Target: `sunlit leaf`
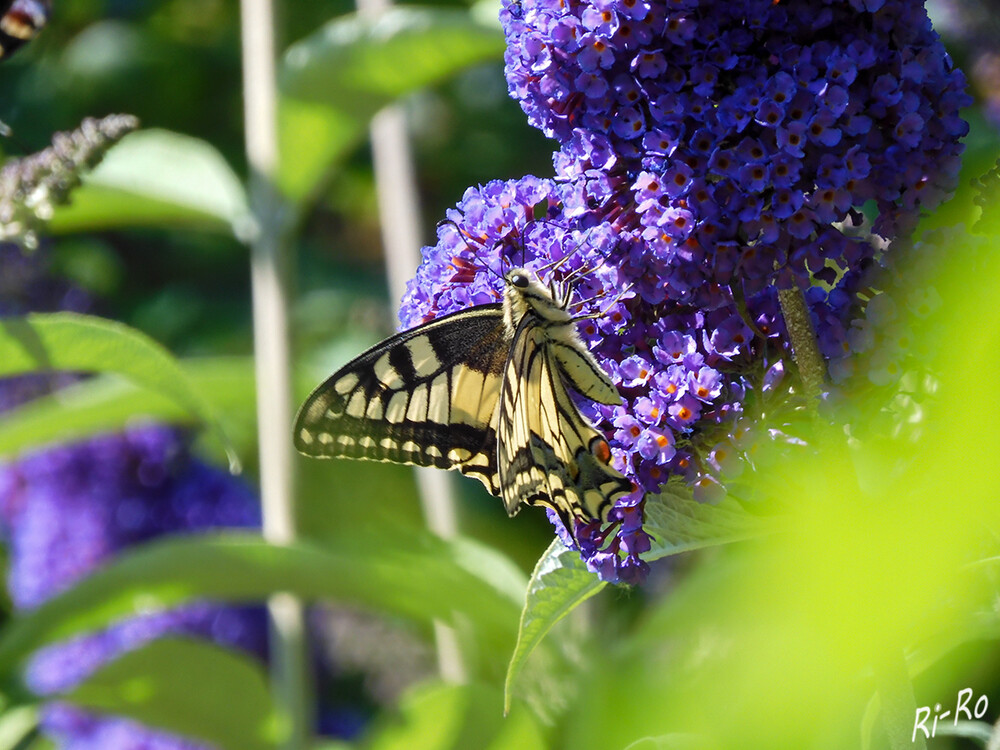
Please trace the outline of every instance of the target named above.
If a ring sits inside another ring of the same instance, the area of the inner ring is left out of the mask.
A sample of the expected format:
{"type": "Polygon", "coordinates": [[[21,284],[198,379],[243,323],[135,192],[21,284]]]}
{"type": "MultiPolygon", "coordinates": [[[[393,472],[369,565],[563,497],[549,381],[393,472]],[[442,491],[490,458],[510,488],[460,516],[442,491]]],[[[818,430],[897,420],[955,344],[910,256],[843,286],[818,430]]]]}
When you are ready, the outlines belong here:
{"type": "Polygon", "coordinates": [[[121,617],[169,608],[200,597],[231,602],[258,602],[275,592],[284,591],[309,599],[330,597],[407,617],[425,625],[436,619],[449,622],[459,613],[499,655],[513,645],[518,605],[508,594],[469,572],[467,542],[454,548],[430,536],[382,527],[376,530],[357,529],[349,538],[329,547],[303,542],[285,547],[270,545],[253,535],[236,533],[162,539],[132,550],[34,610],[16,615],[0,636],[0,672],[8,673],[34,648],[104,626],[121,617]]]}
{"type": "Polygon", "coordinates": [[[145,226],[172,227],[182,226],[245,235],[248,230],[248,212],[245,194],[240,180],[217,150],[202,140],[165,130],[151,129],[139,131],[128,136],[108,152],[101,164],[85,177],[83,185],[73,192],[71,205],[57,207],[50,223],[51,232],[64,233],[145,226]]]}
{"type": "Polygon", "coordinates": [[[531,714],[520,705],[506,717],[499,711],[502,697],[499,691],[480,684],[458,685],[442,685],[433,683],[418,686],[403,697],[400,708],[400,720],[377,726],[369,738],[369,750],[461,750],[468,747],[483,750],[541,750],[549,746],[531,714]]]}
{"type": "Polygon", "coordinates": [[[373,20],[356,14],[340,16],[310,36],[291,46],[285,55],[280,72],[281,91],[282,159],[279,183],[288,196],[300,199],[312,191],[334,161],[356,145],[365,133],[370,118],[385,105],[424,86],[434,85],[475,63],[501,59],[505,43],[497,23],[483,23],[477,13],[450,9],[408,6],[392,8],[373,20]]]}
{"type": "Polygon", "coordinates": [[[30,733],[36,728],[38,721],[37,709],[33,706],[17,706],[3,711],[0,715],[0,750],[16,750],[23,747],[23,744],[30,733]]]}
{"type": "Polygon", "coordinates": [[[606,584],[587,569],[578,552],[567,548],[556,538],[539,560],[530,578],[520,622],[517,643],[508,667],[505,685],[505,707],[509,709],[513,696],[514,685],[529,656],[552,627],[582,602],[599,592],[606,584]]]}
{"type": "Polygon", "coordinates": [[[765,522],[755,518],[731,501],[716,505],[700,503],[693,499],[690,489],[681,483],[671,483],[657,496],[647,498],[644,511],[644,529],[654,537],[651,550],[643,558],[650,561],[684,552],[746,539],[767,532],[768,528],[765,522]]]}
{"type": "MultiPolygon", "coordinates": [[[[578,552],[569,550],[556,539],[541,558],[531,577],[522,614],[517,644],[509,665],[506,681],[506,698],[509,704],[515,682],[530,655],[554,625],[580,604],[601,590],[605,584],[585,567],[578,552]]],[[[764,527],[734,504],[724,507],[696,503],[685,490],[672,485],[659,496],[648,498],[645,506],[646,530],[654,536],[652,548],[644,559],[652,560],[701,548],[728,543],[762,533],[764,527]]]]}
{"type": "Polygon", "coordinates": [[[170,400],[214,429],[224,445],[228,443],[212,407],[186,376],[176,361],[164,348],[144,334],[120,323],[96,317],[64,312],[1,318],[0,323],[0,375],[15,375],[34,372],[69,371],[115,373],[170,400]]]}
{"type": "Polygon", "coordinates": [[[279,106],[279,146],[282,156],[278,177],[279,185],[283,194],[292,200],[301,200],[313,192],[339,160],[362,141],[365,133],[366,121],[322,103],[299,100],[283,97],[279,106]]]}
{"type": "MultiPolygon", "coordinates": [[[[98,434],[117,431],[142,420],[192,427],[200,422],[198,415],[172,397],[115,375],[105,375],[86,379],[30,401],[5,413],[0,423],[0,458],[54,443],[82,439],[98,434]]],[[[223,424],[226,433],[242,454],[252,449],[255,438],[255,399],[253,361],[248,357],[178,359],[178,365],[196,392],[212,405],[223,424]]],[[[307,385],[304,379],[300,390],[306,392],[307,385]]]]}
{"type": "Polygon", "coordinates": [[[276,747],[287,734],[287,723],[280,718],[271,699],[266,675],[261,664],[244,654],[198,639],[163,638],[126,653],[103,666],[64,696],[70,702],[90,710],[129,717],[141,723],[177,734],[209,742],[222,750],[268,750],[276,747]]]}

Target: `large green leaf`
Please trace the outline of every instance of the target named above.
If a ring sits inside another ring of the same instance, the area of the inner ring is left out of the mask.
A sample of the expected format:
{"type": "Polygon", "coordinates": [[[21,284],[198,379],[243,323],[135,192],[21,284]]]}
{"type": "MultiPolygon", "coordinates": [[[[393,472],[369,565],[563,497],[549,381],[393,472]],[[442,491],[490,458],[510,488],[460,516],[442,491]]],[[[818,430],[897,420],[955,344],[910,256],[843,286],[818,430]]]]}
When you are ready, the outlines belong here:
{"type": "Polygon", "coordinates": [[[438,82],[475,63],[501,59],[505,44],[497,23],[483,23],[473,11],[408,6],[392,8],[374,20],[354,14],[338,17],[307,38],[291,46],[284,57],[280,74],[281,93],[282,163],[279,182],[286,195],[299,199],[309,194],[334,162],[363,138],[370,118],[381,108],[404,95],[438,82]]]}
{"type": "Polygon", "coordinates": [[[235,533],[162,539],[133,550],[32,611],[19,614],[8,624],[0,637],[0,673],[10,678],[18,663],[34,648],[104,626],[124,616],[165,609],[195,599],[205,598],[234,602],[262,601],[273,592],[286,591],[307,599],[331,597],[404,616],[423,624],[435,619],[451,622],[459,613],[489,649],[502,654],[514,641],[518,605],[511,593],[476,575],[492,553],[497,568],[506,564],[501,556],[482,549],[470,556],[467,542],[451,546],[427,534],[382,528],[358,531],[332,548],[304,542],[285,547],[271,545],[250,534],[235,533]]]}
{"type": "MultiPolygon", "coordinates": [[[[588,570],[576,551],[569,550],[556,539],[541,557],[530,579],[520,623],[517,643],[510,662],[506,679],[506,705],[510,704],[514,684],[531,654],[553,626],[583,602],[600,591],[606,584],[588,570]]],[[[648,497],[645,506],[645,529],[653,536],[652,549],[642,557],[649,561],[691,550],[727,543],[763,533],[765,528],[761,522],[732,504],[724,507],[702,504],[693,500],[686,489],[672,484],[659,495],[648,497]]]]}
{"type": "Polygon", "coordinates": [[[106,664],[64,696],[69,701],[86,709],[129,717],[147,725],[206,741],[223,750],[266,750],[277,747],[287,733],[287,724],[280,717],[270,697],[266,676],[261,665],[247,656],[202,640],[166,638],[153,641],[106,664]]]}
{"type": "Polygon", "coordinates": [[[509,664],[505,684],[505,710],[509,710],[513,697],[514,684],[527,662],[528,658],[552,627],[584,601],[599,592],[606,584],[587,569],[578,552],[566,547],[556,538],[540,558],[530,578],[520,621],[517,643],[509,664]]]}
{"type": "MultiPolygon", "coordinates": [[[[212,407],[185,375],[175,359],[164,348],[144,334],[123,324],[96,317],[64,312],[0,318],[0,376],[49,371],[72,371],[112,373],[125,377],[139,385],[170,400],[215,429],[224,445],[229,445],[212,407]]],[[[235,455],[231,453],[230,460],[235,465],[235,455]]]]}
{"type": "Polygon", "coordinates": [[[297,100],[283,97],[279,105],[279,135],[281,159],[278,181],[281,192],[288,198],[301,201],[311,194],[341,158],[361,142],[365,134],[367,122],[322,103],[297,100]]]}
{"type": "Polygon", "coordinates": [[[205,141],[169,131],[152,129],[132,133],[110,150],[100,164],[84,178],[83,185],[73,192],[71,204],[57,208],[49,224],[51,232],[64,233],[143,226],[173,227],[182,226],[244,235],[248,230],[248,213],[246,197],[240,180],[217,150],[205,141]]]}
{"type": "Polygon", "coordinates": [[[342,111],[362,113],[371,113],[395,98],[421,87],[436,83],[468,65],[490,59],[500,59],[505,46],[498,25],[482,24],[469,11],[410,6],[393,8],[373,19],[351,14],[335,19],[310,36],[289,48],[284,60],[281,80],[283,93],[294,98],[323,102],[342,111]]]}
{"type": "Polygon", "coordinates": [[[36,706],[25,705],[9,708],[0,713],[0,750],[18,750],[23,747],[27,738],[37,726],[38,721],[37,710],[36,706]]]}
{"type": "MultiPolygon", "coordinates": [[[[82,439],[96,434],[117,431],[141,419],[180,425],[197,424],[198,416],[172,398],[160,392],[139,386],[118,376],[109,375],[91,378],[61,389],[56,393],[37,398],[5,413],[0,423],[0,458],[58,441],[82,439]]],[[[254,436],[255,400],[253,362],[247,357],[205,358],[177,361],[185,376],[197,392],[213,405],[223,421],[226,433],[241,450],[250,450],[254,436]]]]}
{"type": "Polygon", "coordinates": [[[505,718],[499,709],[502,698],[498,690],[480,684],[446,685],[432,683],[420,685],[404,696],[400,707],[401,719],[375,727],[366,746],[372,750],[461,750],[468,747],[483,750],[541,750],[549,745],[531,713],[520,706],[505,718]]]}
{"type": "Polygon", "coordinates": [[[653,536],[651,550],[642,557],[646,560],[651,561],[684,552],[746,539],[769,532],[768,522],[749,514],[734,501],[729,500],[716,505],[701,503],[694,500],[690,489],[680,482],[672,482],[656,496],[648,498],[644,510],[644,529],[653,536]]]}

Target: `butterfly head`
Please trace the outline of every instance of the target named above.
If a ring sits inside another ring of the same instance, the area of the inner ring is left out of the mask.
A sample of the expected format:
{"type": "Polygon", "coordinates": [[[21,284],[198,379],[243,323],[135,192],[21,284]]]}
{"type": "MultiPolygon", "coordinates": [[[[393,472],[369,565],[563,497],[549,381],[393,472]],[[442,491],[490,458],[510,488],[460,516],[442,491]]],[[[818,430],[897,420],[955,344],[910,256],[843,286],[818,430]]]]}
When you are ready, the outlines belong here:
{"type": "Polygon", "coordinates": [[[533,271],[522,267],[515,267],[507,271],[504,276],[505,286],[504,304],[505,318],[508,328],[512,332],[518,327],[524,316],[530,313],[536,318],[548,323],[568,323],[572,318],[567,310],[569,298],[568,290],[561,289],[558,284],[554,283],[547,287],[541,283],[533,271]]]}

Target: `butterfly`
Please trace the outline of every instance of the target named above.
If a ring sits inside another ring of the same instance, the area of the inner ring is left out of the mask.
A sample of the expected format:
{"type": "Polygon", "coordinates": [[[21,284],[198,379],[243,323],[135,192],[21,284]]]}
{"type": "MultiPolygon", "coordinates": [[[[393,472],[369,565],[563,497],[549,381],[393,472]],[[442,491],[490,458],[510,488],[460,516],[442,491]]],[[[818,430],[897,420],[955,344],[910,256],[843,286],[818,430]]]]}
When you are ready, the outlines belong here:
{"type": "Polygon", "coordinates": [[[0,59],[7,58],[23,45],[37,36],[47,22],[50,14],[50,0],[7,0],[0,3],[0,59]]]}
{"type": "Polygon", "coordinates": [[[515,267],[505,273],[502,303],[481,305],[449,314],[392,336],[371,348],[329,377],[305,400],[294,422],[294,444],[298,451],[312,457],[345,457],[453,469],[480,480],[490,493],[502,499],[512,517],[524,504],[554,509],[567,531],[575,536],[575,522],[604,521],[618,498],[634,490],[631,482],[610,465],[611,454],[607,439],[582,415],[569,390],[600,404],[615,405],[622,401],[617,389],[579,337],[570,307],[571,287],[554,280],[545,287],[530,270],[515,267]]]}

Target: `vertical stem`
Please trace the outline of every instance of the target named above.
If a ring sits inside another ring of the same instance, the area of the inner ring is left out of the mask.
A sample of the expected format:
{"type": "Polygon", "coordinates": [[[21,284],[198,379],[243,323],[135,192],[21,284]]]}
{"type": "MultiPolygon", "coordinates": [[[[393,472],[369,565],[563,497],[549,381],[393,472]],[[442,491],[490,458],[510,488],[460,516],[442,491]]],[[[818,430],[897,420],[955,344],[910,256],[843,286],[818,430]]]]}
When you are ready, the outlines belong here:
{"type": "Polygon", "coordinates": [[[880,700],[882,722],[891,750],[927,750],[924,735],[919,731],[913,732],[916,709],[916,703],[903,650],[889,646],[880,663],[875,664],[875,678],[880,700]]]}
{"type": "MultiPolygon", "coordinates": [[[[420,260],[421,230],[419,214],[419,201],[404,111],[398,106],[387,106],[373,118],[370,129],[378,206],[391,296],[398,301],[404,295],[407,281],[413,274],[420,260]]],[[[429,530],[446,540],[457,536],[456,502],[448,474],[436,469],[417,467],[415,471],[424,516],[429,530]]],[[[456,631],[437,620],[434,627],[439,673],[444,680],[455,683],[466,682],[467,676],[456,631]]],[[[390,0],[358,0],[359,13],[374,19],[391,5],[390,0]]]]}
{"type": "Polygon", "coordinates": [[[819,398],[826,375],[826,366],[818,348],[816,336],[803,293],[800,289],[794,287],[790,289],[779,289],[778,294],[781,308],[796,364],[799,370],[806,394],[809,398],[819,398]]]}
{"type": "MultiPolygon", "coordinates": [[[[292,396],[288,322],[289,287],[288,280],[288,252],[284,207],[274,182],[278,164],[277,103],[274,28],[274,10],[271,0],[241,0],[246,148],[249,167],[249,194],[257,231],[251,245],[251,272],[260,467],[264,538],[275,545],[294,542],[296,531],[291,440],[292,396]]],[[[288,593],[277,593],[270,598],[272,679],[275,701],[290,723],[285,749],[298,750],[308,745],[311,702],[308,687],[304,633],[304,610],[301,602],[288,593]]]]}

